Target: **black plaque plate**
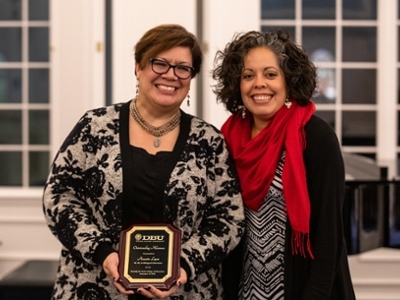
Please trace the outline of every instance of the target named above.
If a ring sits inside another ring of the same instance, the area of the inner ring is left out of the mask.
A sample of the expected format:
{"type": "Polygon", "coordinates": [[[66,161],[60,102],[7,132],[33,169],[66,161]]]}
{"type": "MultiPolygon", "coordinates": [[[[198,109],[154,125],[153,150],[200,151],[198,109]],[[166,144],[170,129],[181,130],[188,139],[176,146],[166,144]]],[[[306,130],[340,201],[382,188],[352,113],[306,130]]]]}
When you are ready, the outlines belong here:
{"type": "Polygon", "coordinates": [[[181,234],[180,230],[170,224],[146,224],[142,225],[134,225],[127,229],[121,232],[119,253],[120,261],[119,265],[120,283],[128,290],[134,290],[145,285],[152,285],[161,290],[168,290],[176,281],[179,277],[181,241],[181,234]]]}

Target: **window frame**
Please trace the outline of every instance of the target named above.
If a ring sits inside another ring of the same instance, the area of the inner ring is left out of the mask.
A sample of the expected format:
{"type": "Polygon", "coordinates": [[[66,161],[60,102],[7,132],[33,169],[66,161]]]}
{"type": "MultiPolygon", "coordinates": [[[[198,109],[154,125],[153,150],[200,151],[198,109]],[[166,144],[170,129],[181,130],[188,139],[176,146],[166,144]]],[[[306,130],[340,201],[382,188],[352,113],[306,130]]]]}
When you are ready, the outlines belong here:
{"type": "MultiPolygon", "coordinates": [[[[37,26],[47,25],[50,29],[49,44],[49,62],[29,62],[28,65],[32,67],[49,67],[50,72],[49,95],[50,100],[48,104],[27,103],[27,99],[22,100],[23,115],[27,116],[29,107],[36,109],[44,108],[49,109],[50,125],[49,145],[28,145],[28,123],[23,120],[23,142],[22,146],[24,158],[29,155],[29,150],[44,150],[49,151],[49,166],[62,143],[79,119],[87,110],[105,105],[105,55],[104,51],[105,31],[105,0],[93,1],[49,1],[49,21],[31,21],[37,26]]],[[[27,201],[41,201],[43,187],[32,187],[28,186],[29,174],[28,165],[24,163],[23,171],[23,186],[0,187],[0,200],[7,200],[18,195],[27,201]]],[[[0,63],[3,67],[15,67],[21,63],[8,62],[0,63]]],[[[27,0],[22,0],[23,14],[27,14],[27,0]]],[[[27,23],[22,15],[21,24],[28,30],[27,23]]],[[[5,104],[1,107],[11,108],[16,107],[16,104],[5,104]]],[[[25,93],[28,87],[24,85],[25,93]]],[[[22,55],[27,55],[26,50],[22,55]]]]}
{"type": "Polygon", "coordinates": [[[339,92],[334,104],[317,104],[317,110],[324,111],[335,111],[335,131],[342,144],[342,111],[369,111],[376,112],[376,146],[341,146],[343,152],[375,154],[377,166],[388,167],[388,178],[394,178],[398,175],[397,164],[397,155],[400,155],[400,147],[397,147],[397,113],[400,107],[397,103],[397,73],[400,65],[397,59],[398,47],[398,29],[400,22],[397,17],[399,1],[377,1],[377,20],[342,20],[342,0],[336,0],[336,19],[328,20],[301,20],[301,0],[295,0],[295,20],[261,20],[261,26],[290,26],[295,27],[296,35],[295,40],[302,45],[302,26],[332,26],[336,28],[336,60],[332,63],[316,63],[319,68],[334,68],[336,72],[336,86],[339,92]],[[376,62],[342,62],[342,29],[346,26],[375,26],[377,30],[377,57],[376,62]],[[342,84],[342,74],[341,69],[347,69],[370,68],[377,70],[377,94],[376,104],[343,104],[341,98],[342,84]],[[388,87],[396,87],[391,89],[388,87]]]}

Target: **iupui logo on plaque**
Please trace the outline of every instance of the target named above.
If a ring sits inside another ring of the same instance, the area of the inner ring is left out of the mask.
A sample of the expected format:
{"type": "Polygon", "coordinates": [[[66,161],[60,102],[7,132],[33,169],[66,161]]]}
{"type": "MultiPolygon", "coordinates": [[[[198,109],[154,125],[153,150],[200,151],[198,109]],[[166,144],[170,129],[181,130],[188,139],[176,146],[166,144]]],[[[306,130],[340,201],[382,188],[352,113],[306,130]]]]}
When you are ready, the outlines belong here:
{"type": "Polygon", "coordinates": [[[176,282],[179,277],[181,241],[181,231],[170,224],[147,224],[143,225],[134,225],[127,229],[121,232],[119,254],[120,261],[119,265],[120,281],[123,286],[127,289],[134,290],[146,284],[152,285],[161,290],[167,290],[176,282]]]}

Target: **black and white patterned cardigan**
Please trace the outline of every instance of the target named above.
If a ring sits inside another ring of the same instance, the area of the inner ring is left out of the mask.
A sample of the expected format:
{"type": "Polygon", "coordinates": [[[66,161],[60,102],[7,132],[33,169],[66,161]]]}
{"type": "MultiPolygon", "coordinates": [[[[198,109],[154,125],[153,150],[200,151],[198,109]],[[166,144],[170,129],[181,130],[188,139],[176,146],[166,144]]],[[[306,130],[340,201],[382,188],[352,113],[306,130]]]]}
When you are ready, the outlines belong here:
{"type": "MultiPolygon", "coordinates": [[[[59,267],[53,293],[52,299],[128,299],[125,295],[119,293],[101,268],[94,260],[95,249],[101,244],[108,243],[117,251],[123,216],[123,204],[131,193],[128,178],[131,167],[127,162],[128,132],[129,102],[89,111],[81,118],[64,142],[55,158],[44,190],[43,203],[44,214],[49,227],[62,245],[59,267]]],[[[221,283],[221,261],[238,243],[243,234],[244,224],[244,215],[238,179],[223,138],[219,131],[211,125],[195,117],[182,112],[179,137],[173,152],[174,159],[171,165],[170,178],[163,190],[164,219],[169,220],[182,231],[182,244],[181,257],[190,269],[188,283],[179,289],[179,294],[170,299],[224,299],[221,283]]]]}

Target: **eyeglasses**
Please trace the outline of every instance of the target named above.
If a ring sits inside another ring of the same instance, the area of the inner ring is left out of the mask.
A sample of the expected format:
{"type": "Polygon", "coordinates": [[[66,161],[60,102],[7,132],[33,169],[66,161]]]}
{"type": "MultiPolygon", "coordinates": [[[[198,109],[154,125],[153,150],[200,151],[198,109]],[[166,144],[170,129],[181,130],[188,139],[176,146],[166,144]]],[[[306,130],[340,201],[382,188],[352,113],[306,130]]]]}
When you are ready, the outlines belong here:
{"type": "Polygon", "coordinates": [[[150,59],[152,70],[157,74],[161,75],[166,73],[172,68],[173,68],[174,75],[181,79],[188,79],[193,74],[194,70],[194,68],[184,65],[172,65],[167,62],[163,60],[153,58],[151,59],[150,59]]]}

